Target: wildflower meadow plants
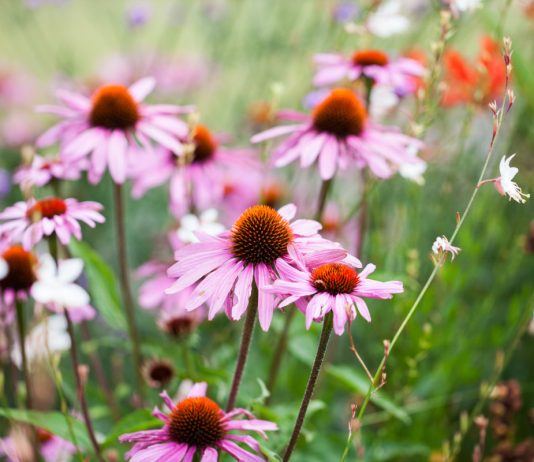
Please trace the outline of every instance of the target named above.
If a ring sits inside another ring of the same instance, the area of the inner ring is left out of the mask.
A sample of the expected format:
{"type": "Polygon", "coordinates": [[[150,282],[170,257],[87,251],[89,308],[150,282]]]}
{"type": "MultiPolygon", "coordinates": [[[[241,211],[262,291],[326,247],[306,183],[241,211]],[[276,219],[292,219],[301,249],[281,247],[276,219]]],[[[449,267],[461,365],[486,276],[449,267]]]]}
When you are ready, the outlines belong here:
{"type": "Polygon", "coordinates": [[[136,2],[12,0],[0,6],[0,157],[2,201],[0,212],[0,459],[13,462],[126,461],[134,462],[293,461],[531,461],[533,452],[532,292],[532,205],[534,136],[529,122],[534,115],[532,50],[533,2],[483,1],[230,1],[136,2]]]}

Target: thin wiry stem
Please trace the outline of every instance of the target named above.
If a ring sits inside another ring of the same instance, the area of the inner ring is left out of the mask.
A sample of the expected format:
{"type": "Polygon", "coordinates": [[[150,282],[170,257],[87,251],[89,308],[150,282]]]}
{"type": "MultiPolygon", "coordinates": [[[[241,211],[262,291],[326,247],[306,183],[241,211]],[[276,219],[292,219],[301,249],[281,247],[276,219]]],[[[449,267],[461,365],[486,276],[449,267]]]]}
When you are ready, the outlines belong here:
{"type": "Polygon", "coordinates": [[[247,359],[254,328],[257,314],[258,304],[258,291],[255,281],[253,284],[245,319],[242,336],[240,349],[231,387],[226,410],[228,412],[234,408],[247,359]]]}
{"type": "Polygon", "coordinates": [[[134,365],[134,373],[136,389],[141,403],[144,399],[144,389],[141,371],[142,369],[142,359],[140,347],[140,340],[135,320],[135,313],[129,278],[129,269],[127,257],[126,235],[125,224],[125,213],[122,188],[121,184],[113,183],[115,208],[117,239],[119,263],[120,283],[123,301],[126,313],[128,329],[134,365]]]}
{"type": "Polygon", "coordinates": [[[72,364],[76,382],[77,395],[80,405],[85,425],[87,429],[89,437],[95,453],[95,455],[99,462],[104,462],[99,445],[96,439],[86,400],[83,381],[80,375],[79,363],[73,324],[67,309],[63,310],[67,323],[67,328],[71,341],[70,351],[72,364]]]}
{"type": "MultiPolygon", "coordinates": [[[[478,193],[480,183],[484,180],[488,166],[493,154],[497,138],[500,132],[507,102],[508,96],[508,78],[507,80],[503,99],[499,112],[495,108],[493,131],[492,136],[485,160],[476,185],[466,206],[457,223],[449,241],[452,246],[470,210],[478,193]]],[[[389,346],[389,354],[392,351],[400,336],[417,309],[420,303],[445,260],[446,256],[444,253],[441,260],[436,262],[435,266],[413,304],[397,330],[389,346]]],[[[361,406],[357,418],[361,421],[371,397],[372,393],[376,390],[375,384],[382,372],[384,366],[387,359],[384,355],[378,367],[361,406]]],[[[350,441],[350,436],[340,461],[344,461],[349,449],[350,441]]]]}

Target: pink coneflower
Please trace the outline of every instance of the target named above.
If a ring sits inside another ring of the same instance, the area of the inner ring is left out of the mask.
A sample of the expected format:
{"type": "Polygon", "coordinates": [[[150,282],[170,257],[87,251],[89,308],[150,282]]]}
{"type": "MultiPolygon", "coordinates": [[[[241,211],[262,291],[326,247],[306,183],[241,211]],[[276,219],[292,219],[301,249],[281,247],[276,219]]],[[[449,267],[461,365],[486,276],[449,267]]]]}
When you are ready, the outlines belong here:
{"type": "MultiPolygon", "coordinates": [[[[132,194],[136,197],[140,197],[149,189],[163,184],[170,180],[170,204],[172,212],[177,216],[181,216],[189,210],[194,209],[204,210],[219,204],[229,192],[227,188],[229,173],[240,176],[241,179],[257,179],[256,184],[259,184],[259,164],[250,150],[225,148],[221,146],[214,135],[203,125],[197,125],[194,129],[192,135],[193,146],[188,156],[182,156],[180,152],[162,149],[156,151],[153,156],[139,156],[132,165],[131,174],[134,180],[132,194]]],[[[244,197],[250,197],[251,193],[247,193],[244,197]]]]}
{"type": "Polygon", "coordinates": [[[13,177],[14,182],[20,184],[24,189],[28,187],[41,187],[47,184],[53,180],[68,180],[70,181],[79,179],[82,171],[86,170],[87,166],[87,159],[77,159],[70,161],[61,158],[49,157],[43,157],[36,154],[32,160],[31,164],[19,167],[13,177]]]}
{"type": "Polygon", "coordinates": [[[317,159],[322,180],[329,180],[335,175],[337,168],[344,169],[353,164],[360,168],[369,167],[377,177],[384,178],[391,176],[398,167],[405,163],[417,163],[422,161],[410,153],[414,146],[419,149],[423,145],[421,141],[403,134],[396,127],[387,127],[376,124],[368,120],[367,111],[358,97],[349,89],[340,88],[332,90],[322,102],[315,107],[311,116],[294,112],[282,112],[280,117],[301,122],[293,125],[274,127],[252,137],[252,142],[256,143],[287,134],[292,134],[273,151],[274,166],[282,167],[299,158],[303,167],[310,167],[317,159]]]}
{"type": "Polygon", "coordinates": [[[76,448],[72,443],[61,438],[43,429],[38,428],[36,431],[40,452],[45,462],[67,462],[71,460],[76,452],[76,448]]]}
{"type": "Polygon", "coordinates": [[[261,462],[265,460],[258,444],[252,436],[230,433],[234,431],[254,431],[266,438],[265,431],[273,431],[278,429],[276,424],[268,421],[255,419],[251,413],[244,409],[235,409],[230,412],[225,412],[213,401],[205,396],[207,387],[206,383],[199,383],[194,385],[186,398],[175,404],[165,391],[161,395],[170,412],[166,414],[156,408],[152,414],[163,421],[164,425],[161,429],[141,431],[120,436],[118,441],[134,443],[133,447],[126,455],[126,460],[138,462],[171,461],[170,460],[191,462],[196,454],[202,462],[219,461],[218,451],[222,450],[238,461],[261,462]],[[235,443],[245,443],[253,452],[246,450],[235,443]],[[246,417],[241,420],[236,418],[241,416],[246,417]]]}
{"type": "Polygon", "coordinates": [[[401,57],[391,61],[387,54],[379,50],[366,49],[357,51],[349,57],[338,54],[319,54],[315,56],[314,60],[318,70],[313,80],[314,85],[323,86],[335,84],[345,79],[354,81],[362,77],[370,79],[375,83],[393,88],[398,95],[402,96],[413,93],[416,89],[413,78],[419,78],[425,74],[425,68],[417,61],[411,58],[401,57]]]}
{"type": "Polygon", "coordinates": [[[317,233],[321,227],[319,223],[311,220],[297,220],[290,224],[296,213],[296,207],[290,203],[277,211],[265,205],[257,205],[249,208],[236,220],[231,229],[217,236],[198,234],[199,241],[176,251],[176,262],[167,273],[178,280],[166,292],[172,294],[183,290],[198,282],[197,286],[184,308],[191,310],[195,309],[205,302],[209,307],[208,319],[212,319],[224,307],[230,319],[239,320],[247,308],[254,282],[258,289],[258,309],[260,325],[264,331],[269,329],[275,307],[275,297],[264,288],[277,277],[277,273],[284,273],[292,261],[316,258],[312,252],[324,252],[342,259],[346,257],[346,253],[339,245],[323,239],[317,233]]]}
{"type": "Polygon", "coordinates": [[[62,244],[67,245],[70,241],[71,235],[80,240],[82,236],[79,220],[91,227],[95,227],[97,223],[104,223],[105,217],[99,213],[103,208],[101,204],[91,201],[79,202],[73,198],[63,199],[51,197],[40,200],[31,199],[27,202],[19,202],[5,209],[0,215],[0,219],[5,221],[0,227],[0,234],[14,241],[21,241],[25,249],[29,250],[44,237],[56,234],[62,244]]]}
{"type": "Polygon", "coordinates": [[[7,306],[12,306],[16,298],[25,299],[35,281],[37,280],[36,269],[38,261],[36,256],[32,253],[23,249],[20,245],[14,245],[3,249],[1,257],[7,264],[8,269],[7,273],[0,281],[0,286],[2,293],[3,304],[7,306]]]}
{"type": "Polygon", "coordinates": [[[321,321],[328,312],[333,311],[333,322],[334,330],[337,335],[343,335],[346,323],[355,319],[358,311],[364,319],[370,322],[371,318],[369,310],[363,297],[370,298],[389,299],[394,294],[403,292],[403,284],[399,281],[382,282],[368,279],[368,275],[375,271],[375,265],[369,264],[359,273],[352,267],[343,263],[326,263],[311,269],[294,270],[286,274],[284,278],[276,280],[268,290],[271,292],[285,297],[278,306],[283,307],[293,303],[306,314],[306,328],[309,329],[313,321],[321,321]]]}
{"type": "Polygon", "coordinates": [[[178,139],[185,136],[187,132],[187,125],[175,116],[191,109],[172,105],[155,105],[151,106],[140,104],[156,85],[154,78],[143,78],[129,87],[118,85],[105,85],[96,90],[91,99],[81,95],[63,91],[58,91],[58,96],[66,106],[42,106],[39,110],[61,116],[64,120],[47,131],[37,140],[37,147],[44,147],[59,142],[61,146],[61,155],[66,159],[74,159],[84,157],[91,154],[91,162],[89,168],[89,180],[93,183],[99,182],[107,166],[114,181],[120,184],[126,180],[128,161],[132,154],[151,150],[150,140],[177,153],[182,153],[182,146],[178,139]]]}

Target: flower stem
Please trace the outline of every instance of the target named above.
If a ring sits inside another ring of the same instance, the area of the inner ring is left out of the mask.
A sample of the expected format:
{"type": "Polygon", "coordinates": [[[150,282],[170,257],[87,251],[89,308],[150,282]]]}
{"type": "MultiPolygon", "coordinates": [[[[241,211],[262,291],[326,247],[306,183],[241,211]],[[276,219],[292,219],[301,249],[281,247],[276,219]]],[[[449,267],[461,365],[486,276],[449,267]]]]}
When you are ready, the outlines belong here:
{"type": "Polygon", "coordinates": [[[99,462],[105,462],[101,454],[99,445],[96,439],[85,396],[84,387],[80,374],[78,356],[74,331],[73,324],[67,309],[64,309],[64,313],[67,323],[67,327],[71,342],[71,346],[70,351],[73,370],[75,376],[78,400],[79,400],[85,425],[97,459],[99,462]]]}
{"type": "Polygon", "coordinates": [[[321,221],[324,210],[326,203],[327,198],[331,188],[333,182],[333,178],[322,181],[321,187],[318,200],[317,207],[315,215],[315,220],[321,221]]]}
{"type": "Polygon", "coordinates": [[[134,364],[134,371],[136,387],[137,392],[142,404],[144,397],[144,391],[143,382],[141,374],[142,366],[142,358],[140,348],[140,342],[135,320],[134,306],[131,291],[129,279],[129,270],[127,258],[126,236],[125,225],[125,213],[122,189],[122,185],[113,182],[116,222],[117,240],[118,248],[120,280],[123,301],[126,313],[129,334],[134,364]]]}
{"type": "Polygon", "coordinates": [[[333,315],[330,311],[324,318],[322,331],[313,366],[312,367],[305,392],[293,431],[289,442],[283,457],[283,462],[289,461],[296,444],[302,428],[306,413],[314,391],[315,385],[319,375],[329,340],[333,325],[333,315]]]}
{"type": "Polygon", "coordinates": [[[236,367],[234,374],[226,410],[228,412],[234,408],[240,384],[247,359],[256,319],[258,306],[258,289],[254,280],[246,314],[245,322],[243,328],[240,350],[236,367]]]}
{"type": "Polygon", "coordinates": [[[31,389],[31,380],[29,371],[28,362],[26,351],[25,338],[25,324],[24,307],[22,301],[17,299],[15,303],[16,307],[16,312],[18,333],[20,349],[22,361],[22,365],[24,380],[26,388],[26,407],[31,410],[33,407],[33,403],[31,389]]]}
{"type": "Polygon", "coordinates": [[[266,386],[270,393],[265,402],[267,406],[271,401],[273,393],[278,377],[284,354],[287,348],[289,331],[297,309],[294,307],[286,314],[283,329],[279,337],[271,363],[266,386]]]}

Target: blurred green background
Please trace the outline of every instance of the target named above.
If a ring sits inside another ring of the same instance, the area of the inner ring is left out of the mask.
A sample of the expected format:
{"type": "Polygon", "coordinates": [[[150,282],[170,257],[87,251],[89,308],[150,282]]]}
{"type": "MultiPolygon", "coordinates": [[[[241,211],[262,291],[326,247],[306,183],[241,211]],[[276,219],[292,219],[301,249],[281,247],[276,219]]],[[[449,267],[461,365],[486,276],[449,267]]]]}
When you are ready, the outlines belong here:
{"type": "MultiPolygon", "coordinates": [[[[59,85],[85,91],[114,74],[117,60],[125,61],[131,79],[153,73],[155,63],[165,62],[190,82],[151,95],[152,101],[197,105],[203,122],[215,131],[231,133],[236,145],[246,145],[254,130],[247,116],[253,103],[266,100],[281,107],[302,108],[302,99],[311,89],[313,53],[352,50],[362,46],[380,47],[394,55],[418,48],[430,56],[431,44],[439,35],[439,2],[426,2],[411,11],[413,24],[406,34],[380,40],[347,33],[333,15],[340,2],[302,0],[148,1],[149,19],[133,28],[127,16],[140,2],[97,0],[72,0],[60,5],[47,2],[32,10],[18,0],[0,2],[0,67],[26,74],[31,81],[33,104],[54,102],[53,90],[59,85]]],[[[481,386],[493,379],[498,352],[508,352],[510,357],[501,378],[519,380],[523,390],[523,408],[517,416],[516,441],[534,433],[528,414],[534,403],[533,336],[527,332],[513,345],[533,315],[534,256],[525,247],[534,210],[531,200],[523,206],[500,197],[490,185],[483,187],[455,244],[463,248],[459,258],[443,267],[387,362],[387,383],[379,394],[386,401],[372,404],[362,424],[361,443],[367,461],[412,461],[441,460],[442,447],[460,428],[460,413],[471,411],[479,399],[481,386]]],[[[426,133],[428,169],[422,187],[397,176],[374,187],[368,201],[369,217],[361,260],[377,264],[376,279],[401,279],[406,292],[388,302],[371,301],[372,324],[358,318],[353,327],[354,339],[372,371],[383,355],[382,340],[391,338],[433,267],[429,251],[436,236],[453,232],[457,213],[465,207],[481,168],[491,135],[491,115],[487,109],[460,107],[440,110],[426,133]]],[[[513,39],[515,62],[513,84],[518,100],[505,120],[488,177],[497,177],[499,157],[517,152],[514,162],[521,171],[516,179],[526,192],[534,192],[534,77],[534,20],[525,15],[520,2],[486,1],[483,9],[455,21],[449,46],[475,57],[481,34],[489,34],[499,41],[502,31],[513,39]]],[[[279,383],[268,407],[263,401],[260,380],[266,381],[274,343],[282,327],[284,315],[278,313],[269,333],[257,332],[238,403],[252,407],[257,416],[277,421],[282,429],[265,444],[278,453],[287,441],[298,408],[318,340],[320,325],[306,332],[300,313],[291,327],[289,354],[284,358],[279,383]]],[[[331,342],[330,361],[320,382],[294,462],[338,461],[345,446],[351,403],[359,404],[368,384],[350,350],[347,335],[331,342]]],[[[184,345],[172,342],[158,331],[151,315],[139,311],[145,356],[172,359],[179,376],[168,389],[173,392],[182,377],[209,381],[210,395],[223,402],[233,372],[240,326],[222,317],[201,326],[184,345]]],[[[131,266],[136,267],[155,254],[171,259],[160,246],[162,232],[173,222],[168,213],[166,190],[152,190],[138,202],[128,197],[128,235],[131,266]]],[[[74,198],[98,200],[106,205],[107,224],[84,232],[88,242],[114,269],[116,264],[110,182],[108,176],[96,188],[83,181],[65,188],[74,198]]],[[[100,321],[93,323],[93,341],[83,349],[97,348],[110,370],[120,365],[126,378],[133,377],[125,336],[100,321]]],[[[311,215],[318,186],[316,171],[295,174],[289,169],[272,173],[286,183],[287,199],[302,204],[301,215],[311,215]]],[[[106,437],[126,427],[114,427],[98,386],[90,382],[88,393],[97,430],[106,437]]],[[[337,182],[332,199],[344,215],[358,198],[359,179],[347,173],[337,182]]],[[[124,418],[142,420],[146,413],[129,416],[130,379],[115,388],[124,418]]],[[[20,161],[18,146],[1,148],[0,166],[12,171],[20,161]]],[[[479,433],[474,427],[466,434],[458,460],[469,460],[479,433]]],[[[54,120],[35,112],[32,103],[19,110],[37,125],[36,133],[54,120]]],[[[407,127],[413,103],[408,101],[387,122],[407,127]]],[[[67,358],[62,367],[70,396],[74,396],[67,358]]],[[[15,186],[3,201],[3,207],[22,197],[15,186]]],[[[160,405],[156,391],[149,402],[160,405]]],[[[354,448],[347,460],[357,460],[354,448]]],[[[488,436],[488,455],[493,444],[488,436]]],[[[353,2],[363,9],[366,2],[353,2]]]]}

